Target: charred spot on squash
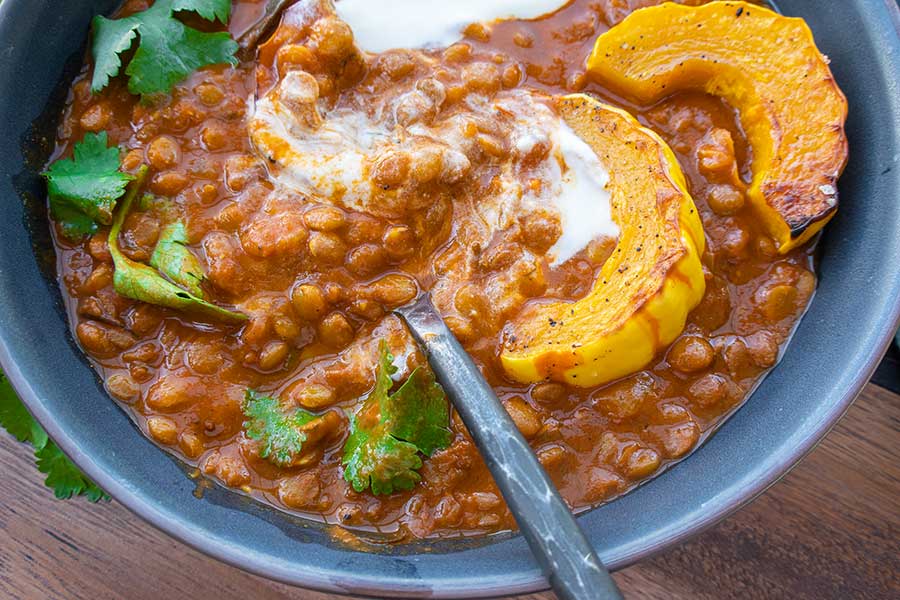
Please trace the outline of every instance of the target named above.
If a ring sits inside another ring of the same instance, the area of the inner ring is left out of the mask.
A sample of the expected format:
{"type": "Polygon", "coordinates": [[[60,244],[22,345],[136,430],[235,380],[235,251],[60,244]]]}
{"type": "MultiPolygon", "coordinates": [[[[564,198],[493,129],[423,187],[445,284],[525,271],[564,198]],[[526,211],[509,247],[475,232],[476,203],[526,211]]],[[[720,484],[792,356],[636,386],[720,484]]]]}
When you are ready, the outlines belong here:
{"type": "Polygon", "coordinates": [[[847,143],[844,129],[847,113],[847,101],[832,77],[827,60],[816,48],[812,34],[802,19],[784,17],[764,8],[742,2],[718,2],[695,7],[667,3],[638,10],[598,38],[588,62],[588,73],[603,84],[638,102],[648,104],[682,90],[699,90],[722,97],[737,109],[752,152],[749,200],[783,253],[805,243],[831,219],[837,210],[836,182],[847,161],[847,143]]]}
{"type": "Polygon", "coordinates": [[[685,186],[684,177],[670,148],[654,133],[640,125],[630,114],[578,93],[558,99],[557,108],[568,125],[591,146],[610,172],[611,212],[620,229],[620,237],[587,296],[575,302],[533,302],[506,328],[501,360],[508,375],[517,381],[530,382],[551,379],[581,386],[599,385],[643,368],[660,349],[672,341],[683,329],[688,312],[698,304],[706,288],[700,259],[705,243],[700,219],[685,186]]]}

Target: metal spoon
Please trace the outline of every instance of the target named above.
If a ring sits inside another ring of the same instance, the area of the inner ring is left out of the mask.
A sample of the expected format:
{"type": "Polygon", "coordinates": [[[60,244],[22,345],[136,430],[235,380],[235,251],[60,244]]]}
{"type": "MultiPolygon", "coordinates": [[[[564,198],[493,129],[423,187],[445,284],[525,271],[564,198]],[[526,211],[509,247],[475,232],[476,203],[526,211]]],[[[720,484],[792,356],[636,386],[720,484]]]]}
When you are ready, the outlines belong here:
{"type": "Polygon", "coordinates": [[[238,36],[239,52],[242,58],[249,59],[254,56],[260,42],[273,30],[280,20],[283,12],[289,5],[293,4],[296,0],[268,0],[264,15],[249,29],[243,32],[238,36]]]}
{"type": "Polygon", "coordinates": [[[553,589],[561,600],[590,600],[622,599],[621,593],[603,565],[526,441],[479,370],[448,328],[432,304],[429,294],[425,294],[412,304],[397,310],[397,314],[406,322],[417,342],[424,348],[437,379],[445,390],[472,436],[533,553],[543,569],[553,589]]]}

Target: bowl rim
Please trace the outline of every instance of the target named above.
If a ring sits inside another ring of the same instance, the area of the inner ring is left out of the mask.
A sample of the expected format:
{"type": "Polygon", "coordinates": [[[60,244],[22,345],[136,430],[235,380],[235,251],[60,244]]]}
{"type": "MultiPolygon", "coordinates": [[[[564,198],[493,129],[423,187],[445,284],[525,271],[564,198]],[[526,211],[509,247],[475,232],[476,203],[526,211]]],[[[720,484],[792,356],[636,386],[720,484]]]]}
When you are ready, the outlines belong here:
{"type": "MultiPolygon", "coordinates": [[[[366,594],[376,598],[391,595],[410,597],[416,595],[416,590],[399,588],[390,581],[378,581],[370,575],[358,577],[339,570],[313,569],[301,572],[273,569],[260,557],[248,556],[245,548],[211,536],[202,529],[174,519],[100,467],[90,455],[84,452],[42,403],[35,387],[25,376],[11,353],[4,332],[0,329],[0,363],[8,379],[29,409],[61,449],[90,477],[127,509],[165,533],[210,556],[246,571],[285,583],[328,592],[366,594]]],[[[662,531],[648,545],[646,538],[633,543],[606,565],[611,569],[620,569],[672,547],[705,530],[749,503],[776,482],[813,449],[848,409],[869,380],[900,323],[900,296],[891,304],[882,305],[885,327],[856,363],[860,367],[841,390],[839,397],[815,425],[804,430],[804,435],[792,452],[786,453],[771,461],[753,484],[718,502],[707,512],[662,531]]],[[[432,581],[428,595],[439,598],[477,598],[526,593],[547,589],[547,581],[534,569],[509,579],[473,580],[448,579],[432,581]]],[[[895,28],[900,32],[900,8],[891,0],[883,1],[895,28]]],[[[13,0],[0,3],[0,25],[17,3],[13,0]]]]}

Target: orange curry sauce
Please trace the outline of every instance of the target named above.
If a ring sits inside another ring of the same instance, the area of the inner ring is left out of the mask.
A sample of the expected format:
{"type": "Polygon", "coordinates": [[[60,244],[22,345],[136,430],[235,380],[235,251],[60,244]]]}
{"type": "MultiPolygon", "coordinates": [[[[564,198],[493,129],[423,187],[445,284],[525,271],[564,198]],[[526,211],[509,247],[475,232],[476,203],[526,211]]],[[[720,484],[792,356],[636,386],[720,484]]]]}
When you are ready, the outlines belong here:
{"type": "MultiPolygon", "coordinates": [[[[515,525],[477,451],[455,415],[453,445],[424,460],[423,481],[411,491],[381,497],[354,492],[342,477],[341,453],[348,426],[346,411],[355,411],[373,383],[377,340],[405,335],[390,310],[430,288],[455,332],[480,366],[572,508],[583,509],[614,498],[687,454],[742,401],[773,364],[815,290],[811,246],[780,257],[730,176],[735,167],[748,182],[748,150],[733,110],[718,99],[700,94],[679,94],[652,106],[631,106],[584,77],[585,61],[597,36],[633,10],[656,0],[574,0],[554,15],[532,22],[513,21],[468,29],[460,44],[429,54],[439,66],[425,64],[418,52],[398,51],[372,57],[360,55],[340,29],[322,25],[313,33],[280,27],[251,61],[199,70],[167,96],[142,103],[119,77],[101,94],[90,95],[91,60],[73,84],[59,129],[57,156],[67,155],[86,132],[105,130],[124,150],[124,170],[149,165],[147,191],[167,202],[151,202],[128,216],[119,241],[125,254],[146,262],[171,211],[186,223],[191,247],[206,269],[212,301],[247,312],[250,322],[238,327],[195,322],[185,315],[123,298],[114,293],[106,229],[76,245],[56,235],[59,275],[76,338],[103,377],[108,390],[152,439],[217,481],[286,510],[360,530],[378,530],[400,539],[495,532],[515,525]],[[382,216],[353,211],[277,192],[247,133],[248,99],[274,85],[291,63],[303,65],[315,74],[324,103],[334,106],[350,93],[362,104],[375,104],[440,69],[450,105],[473,93],[492,95],[523,87],[557,95],[579,90],[628,109],[669,143],[682,166],[709,240],[703,259],[708,291],[680,338],[643,371],[593,390],[549,382],[520,386],[504,376],[498,357],[503,324],[532,297],[579,298],[588,292],[604,255],[587,249],[557,269],[547,268],[546,261],[522,269],[521,247],[546,249],[558,233],[540,217],[485,243],[469,230],[466,202],[491,183],[491,152],[504,152],[504,133],[480,122],[484,159],[473,158],[471,174],[448,195],[421,173],[422,163],[387,165],[376,175],[383,186],[401,188],[413,177],[423,182],[414,201],[382,216]],[[286,404],[334,414],[292,467],[280,468],[259,457],[256,444],[243,435],[241,402],[247,387],[275,394],[286,404]],[[542,269],[543,281],[528,279],[533,268],[542,269]],[[310,35],[319,36],[318,43],[304,46],[310,35]]],[[[234,33],[246,28],[262,13],[263,0],[235,0],[234,33]]],[[[128,0],[122,15],[146,8],[147,0],[128,0]]],[[[423,359],[415,351],[405,358],[410,367],[423,359]]]]}

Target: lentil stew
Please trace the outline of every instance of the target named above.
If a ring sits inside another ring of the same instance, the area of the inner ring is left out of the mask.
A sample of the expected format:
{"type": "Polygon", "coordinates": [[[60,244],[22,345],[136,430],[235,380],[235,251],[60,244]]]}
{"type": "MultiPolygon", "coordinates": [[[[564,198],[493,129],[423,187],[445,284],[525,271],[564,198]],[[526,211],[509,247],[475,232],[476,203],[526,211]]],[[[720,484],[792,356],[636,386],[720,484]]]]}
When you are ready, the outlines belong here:
{"type": "MultiPolygon", "coordinates": [[[[105,132],[111,144],[124,149],[120,169],[134,177],[132,210],[119,208],[120,232],[101,222],[94,233],[73,241],[58,221],[54,229],[59,277],[76,339],[97,369],[109,391],[150,438],[215,480],[277,507],[356,530],[378,530],[399,539],[492,533],[515,525],[461,421],[450,410],[446,442],[418,446],[415,482],[391,491],[357,486],[345,475],[347,438],[360,427],[376,428],[365,407],[399,397],[409,381],[429,390],[427,361],[391,310],[429,291],[448,324],[482,370],[568,503],[578,511],[612,500],[688,454],[743,402],[775,363],[815,291],[814,240],[783,253],[747,199],[753,153],[734,106],[701,91],[681,91],[646,106],[627,100],[588,75],[585,64],[598,36],[655,0],[573,0],[544,18],[469,25],[459,41],[444,48],[363,52],[329,2],[301,1],[288,9],[254,54],[229,64],[201,67],[164,94],[134,95],[124,77],[113,78],[101,92],[90,90],[96,64],[89,58],[72,86],[60,123],[56,158],[70,156],[84,136],[105,132]],[[705,291],[675,340],[638,371],[584,388],[555,377],[525,384],[509,376],[500,357],[516,318],[549,301],[571,303],[586,298],[616,245],[614,229],[564,253],[564,218],[540,202],[524,202],[531,190],[552,187],[547,169],[560,119],[546,98],[580,92],[626,110],[663,139],[675,154],[706,236],[700,260],[705,291]],[[196,296],[243,316],[233,323],[127,297],[116,284],[119,254],[134,263],[149,264],[196,296]],[[248,399],[267,399],[303,438],[280,458],[249,426],[248,399]],[[175,279],[158,261],[160,247],[170,248],[184,270],[198,273],[196,288],[175,279]],[[287,109],[301,129],[284,128],[280,112],[287,109]],[[519,186],[515,204],[502,204],[509,187],[519,186]],[[360,177],[354,159],[368,166],[360,177]]],[[[229,28],[237,37],[263,17],[265,1],[234,0],[229,28]]],[[[146,0],[127,0],[117,16],[127,18],[153,5],[146,0]]],[[[222,25],[190,14],[184,21],[207,33],[225,29],[222,25]]]]}

